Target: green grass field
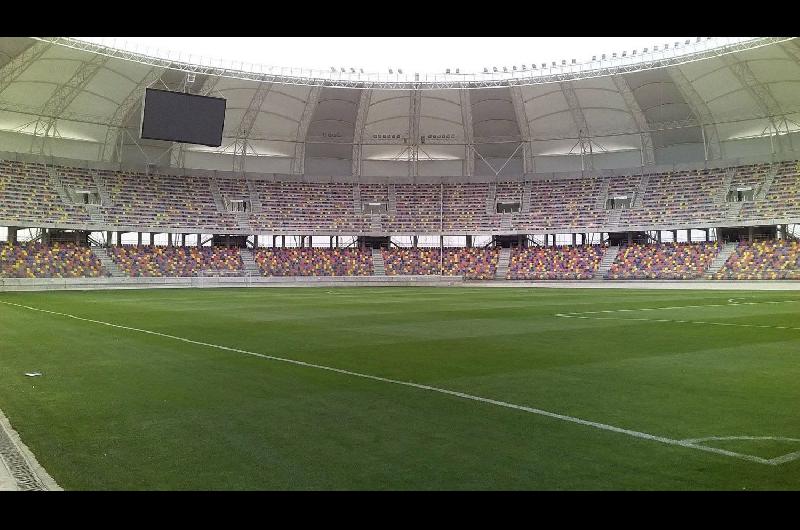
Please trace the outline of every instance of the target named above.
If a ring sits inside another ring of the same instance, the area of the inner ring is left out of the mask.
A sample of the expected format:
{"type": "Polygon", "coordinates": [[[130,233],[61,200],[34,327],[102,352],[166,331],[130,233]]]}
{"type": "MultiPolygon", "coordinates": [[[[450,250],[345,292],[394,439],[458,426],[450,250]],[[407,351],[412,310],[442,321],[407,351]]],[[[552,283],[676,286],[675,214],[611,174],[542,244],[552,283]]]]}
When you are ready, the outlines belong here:
{"type": "Polygon", "coordinates": [[[279,288],[255,289],[152,290],[0,294],[0,300],[236,349],[386,378],[379,380],[276,360],[0,303],[0,407],[41,463],[64,489],[800,489],[800,428],[800,303],[762,303],[800,299],[800,293],[738,291],[458,288],[279,288]],[[534,411],[474,400],[473,396],[529,407],[534,411]],[[720,448],[740,456],[705,451],[696,446],[720,448]],[[656,440],[596,424],[661,437],[656,440]],[[44,372],[38,379],[24,376],[30,370],[44,372]],[[436,389],[397,384],[407,381],[436,389]],[[679,443],[709,437],[724,439],[679,443]]]}

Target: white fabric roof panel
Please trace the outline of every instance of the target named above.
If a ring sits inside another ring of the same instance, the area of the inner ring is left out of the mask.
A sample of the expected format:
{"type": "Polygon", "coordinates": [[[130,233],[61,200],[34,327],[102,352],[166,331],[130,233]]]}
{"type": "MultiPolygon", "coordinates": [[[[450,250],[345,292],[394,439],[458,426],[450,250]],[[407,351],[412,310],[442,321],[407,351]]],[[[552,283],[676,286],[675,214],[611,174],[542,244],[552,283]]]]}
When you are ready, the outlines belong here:
{"type": "MultiPolygon", "coordinates": [[[[703,141],[699,127],[674,124],[671,130],[650,132],[646,129],[687,120],[701,121],[699,112],[709,111],[722,141],[747,136],[762,136],[770,120],[761,117],[765,109],[722,58],[712,57],[680,65],[620,74],[630,89],[635,105],[624,97],[611,75],[570,81],[579,109],[595,142],[610,151],[640,149],[642,126],[656,149],[703,141]],[[702,103],[700,110],[675,83],[669,69],[679,68],[702,103]]],[[[265,157],[294,158],[298,153],[296,142],[307,138],[305,157],[346,159],[353,156],[353,139],[362,139],[371,146],[361,150],[365,159],[388,160],[402,150],[415,125],[412,110],[415,91],[371,89],[367,109],[359,109],[363,89],[324,87],[320,89],[305,85],[273,83],[255,116],[247,143],[265,157]],[[314,89],[320,95],[313,109],[308,103],[314,89]],[[400,135],[387,141],[374,135],[400,135]]],[[[509,156],[522,140],[520,130],[531,133],[530,154],[540,156],[568,153],[577,143],[576,109],[571,109],[558,82],[515,87],[523,101],[514,101],[509,87],[468,89],[469,109],[462,108],[462,89],[419,90],[418,134],[426,140],[418,159],[461,160],[465,155],[464,143],[472,136],[482,156],[509,156]],[[465,119],[471,120],[471,129],[465,132],[465,119]]],[[[55,127],[62,136],[79,139],[81,154],[89,152],[83,143],[117,141],[117,134],[107,134],[110,122],[122,103],[134,99],[132,108],[126,107],[131,135],[139,128],[141,83],[154,67],[120,58],[110,58],[87,80],[84,88],[71,97],[55,127]]],[[[93,53],[52,44],[43,55],[20,70],[0,94],[0,129],[32,133],[32,122],[60,85],[68,82],[82,64],[94,59],[93,53]]],[[[737,61],[744,61],[759,83],[772,95],[794,131],[800,108],[800,47],[795,40],[727,55],[737,61]]],[[[258,81],[228,78],[212,78],[213,95],[228,99],[223,147],[229,150],[257,89],[258,81]]],[[[167,69],[160,80],[152,79],[154,87],[196,92],[202,89],[204,74],[193,84],[185,84],[185,73],[167,69]]],[[[0,70],[16,54],[25,53],[25,39],[0,37],[0,70]]],[[[46,148],[45,153],[62,153],[78,144],[65,141],[59,149],[46,148]]],[[[26,139],[8,145],[32,145],[30,133],[26,139]]],[[[151,144],[164,149],[170,144],[163,142],[151,144]]],[[[53,138],[44,143],[54,145],[62,140],[53,138]]],[[[103,144],[91,152],[103,153],[103,144]]],[[[210,157],[214,150],[203,149],[210,157]]]]}

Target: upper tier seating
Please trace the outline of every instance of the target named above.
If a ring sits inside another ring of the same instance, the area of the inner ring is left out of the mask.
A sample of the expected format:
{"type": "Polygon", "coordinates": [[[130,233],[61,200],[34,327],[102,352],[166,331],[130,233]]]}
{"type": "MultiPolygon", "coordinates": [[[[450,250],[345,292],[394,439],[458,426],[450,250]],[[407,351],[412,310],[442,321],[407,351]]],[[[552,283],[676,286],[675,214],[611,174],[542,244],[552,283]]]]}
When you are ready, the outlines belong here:
{"type": "Polygon", "coordinates": [[[702,242],[700,243],[680,243],[634,244],[621,247],[617,256],[608,273],[608,279],[696,279],[702,277],[722,246],[717,242],[702,242]]]}
{"type": "Polygon", "coordinates": [[[489,279],[494,278],[500,250],[492,248],[445,248],[443,255],[438,248],[394,248],[381,250],[387,275],[431,275],[464,276],[471,279],[489,279]]]}
{"type": "Polygon", "coordinates": [[[19,244],[0,244],[0,276],[4,277],[25,278],[66,278],[99,277],[108,275],[97,258],[88,247],[83,247],[68,243],[54,243],[47,245],[36,243],[21,243],[19,244]]]}
{"type": "Polygon", "coordinates": [[[264,276],[367,276],[372,274],[373,269],[372,256],[369,250],[338,248],[333,249],[323,248],[261,248],[254,253],[254,258],[264,276]]]}
{"type": "Polygon", "coordinates": [[[21,226],[94,227],[98,229],[120,229],[147,231],[166,229],[206,233],[276,232],[300,233],[323,232],[349,234],[379,231],[388,234],[472,233],[506,230],[528,232],[559,230],[563,232],[601,231],[609,222],[609,211],[602,206],[606,195],[625,195],[635,198],[633,208],[615,211],[619,226],[633,229],[725,226],[734,221],[792,222],[800,217],[800,172],[796,162],[636,175],[601,177],[537,178],[528,182],[469,183],[465,182],[394,184],[390,194],[388,184],[267,180],[219,176],[215,178],[197,175],[174,176],[126,171],[97,170],[0,160],[0,222],[21,226]],[[757,200],[741,204],[740,211],[724,201],[726,181],[732,187],[751,186],[757,200]],[[261,210],[237,214],[218,206],[226,200],[247,198],[260,201],[261,210]],[[80,189],[99,193],[103,204],[89,207],[70,202],[69,192],[80,189]],[[526,204],[525,211],[502,214],[495,213],[492,199],[526,204]],[[391,195],[393,203],[386,213],[363,214],[362,205],[369,202],[388,203],[391,195]]]}
{"type": "Polygon", "coordinates": [[[598,267],[607,247],[599,245],[513,248],[511,253],[507,278],[512,279],[545,280],[573,280],[592,279],[598,267]]]}
{"type": "Polygon", "coordinates": [[[133,277],[188,277],[223,274],[230,275],[243,275],[244,268],[240,253],[238,248],[212,247],[174,247],[150,246],[114,246],[110,248],[109,255],[124,273],[133,277]]]}
{"type": "Polygon", "coordinates": [[[769,241],[740,242],[735,251],[729,258],[721,270],[715,274],[715,279],[754,280],[800,280],[800,242],[783,240],[767,240],[769,241]]]}

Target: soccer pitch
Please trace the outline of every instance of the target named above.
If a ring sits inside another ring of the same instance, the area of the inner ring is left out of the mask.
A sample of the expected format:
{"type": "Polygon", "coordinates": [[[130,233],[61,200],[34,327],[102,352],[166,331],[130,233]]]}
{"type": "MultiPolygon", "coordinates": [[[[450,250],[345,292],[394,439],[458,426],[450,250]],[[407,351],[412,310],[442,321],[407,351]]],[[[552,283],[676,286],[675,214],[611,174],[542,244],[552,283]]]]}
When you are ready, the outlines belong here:
{"type": "Polygon", "coordinates": [[[45,469],[67,489],[800,489],[800,292],[593,289],[463,288],[394,288],[178,289],[0,294],[0,408],[45,469]]]}

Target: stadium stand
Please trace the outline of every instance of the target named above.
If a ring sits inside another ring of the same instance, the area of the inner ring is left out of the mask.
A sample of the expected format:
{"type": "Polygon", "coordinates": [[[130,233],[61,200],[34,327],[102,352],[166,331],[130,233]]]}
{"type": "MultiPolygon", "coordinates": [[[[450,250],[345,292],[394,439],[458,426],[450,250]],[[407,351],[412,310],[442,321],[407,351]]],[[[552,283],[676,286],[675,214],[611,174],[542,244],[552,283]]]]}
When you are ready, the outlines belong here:
{"type": "Polygon", "coordinates": [[[109,256],[126,275],[133,277],[190,277],[204,275],[224,274],[229,275],[242,275],[244,270],[239,248],[206,247],[112,246],[109,250],[109,256]]]}
{"type": "Polygon", "coordinates": [[[750,280],[800,280],[800,242],[783,240],[765,240],[767,241],[740,242],[736,249],[719,272],[715,275],[715,279],[750,280]]]}
{"type": "Polygon", "coordinates": [[[592,279],[605,253],[606,247],[598,245],[580,246],[540,247],[516,248],[512,249],[507,279],[546,280],[581,280],[592,279]]]}
{"type": "Polygon", "coordinates": [[[611,224],[632,230],[721,225],[731,220],[775,224],[774,220],[800,219],[800,174],[794,162],[628,176],[539,179],[526,183],[530,189],[528,210],[504,214],[495,213],[493,200],[521,201],[525,187],[521,182],[421,184],[394,184],[394,210],[369,215],[359,210],[366,202],[388,203],[388,185],[382,184],[249,180],[262,208],[244,213],[244,223],[237,221],[237,214],[220,209],[214,193],[225,199],[249,197],[249,187],[243,178],[157,175],[123,171],[97,171],[16,161],[0,161],[0,220],[31,226],[46,224],[69,228],[104,223],[102,229],[117,228],[145,231],[166,229],[220,233],[287,231],[344,233],[379,232],[391,234],[512,230],[517,231],[603,231],[609,221],[609,211],[603,207],[604,193],[637,196],[632,208],[618,211],[619,219],[611,224]],[[102,190],[107,190],[108,200],[96,207],[99,214],[93,217],[84,205],[70,203],[57,187],[97,189],[95,178],[102,190]],[[725,181],[732,186],[752,186],[756,191],[756,201],[747,202],[729,219],[729,205],[723,201],[725,181]],[[49,178],[49,170],[55,170],[59,179],[49,178]],[[353,204],[360,192],[360,205],[353,204]]]}
{"type": "Polygon", "coordinates": [[[612,264],[608,274],[608,279],[667,279],[672,280],[697,279],[702,277],[717,254],[721,246],[718,242],[704,242],[700,243],[682,243],[636,244],[627,245],[621,248],[614,263],[612,264]]]}
{"type": "Polygon", "coordinates": [[[19,278],[82,278],[107,276],[98,258],[93,254],[89,248],[66,243],[54,243],[50,246],[39,243],[23,243],[21,244],[8,244],[0,245],[0,276],[19,278]]]}
{"type": "Polygon", "coordinates": [[[435,275],[462,276],[472,279],[494,279],[499,255],[499,249],[489,248],[445,248],[443,255],[438,248],[396,248],[382,250],[382,255],[384,260],[386,275],[435,275]]]}
{"type": "Polygon", "coordinates": [[[372,274],[373,265],[371,253],[367,250],[356,249],[296,248],[262,248],[254,252],[254,258],[264,276],[367,276],[372,274]]]}

